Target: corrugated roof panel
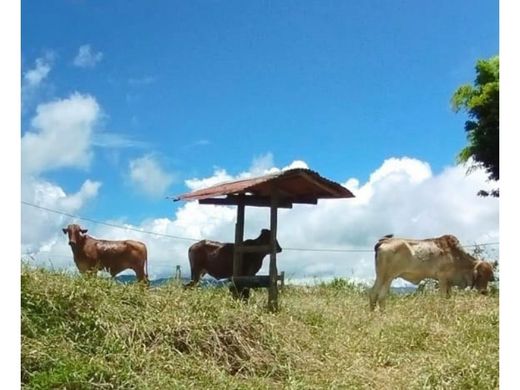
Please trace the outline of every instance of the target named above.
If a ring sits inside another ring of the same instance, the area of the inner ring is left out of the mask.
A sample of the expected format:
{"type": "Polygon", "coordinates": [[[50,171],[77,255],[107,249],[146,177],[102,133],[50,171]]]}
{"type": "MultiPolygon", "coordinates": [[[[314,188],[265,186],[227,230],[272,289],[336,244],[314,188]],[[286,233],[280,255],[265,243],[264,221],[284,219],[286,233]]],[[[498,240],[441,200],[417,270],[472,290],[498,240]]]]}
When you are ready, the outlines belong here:
{"type": "Polygon", "coordinates": [[[188,201],[193,200],[197,200],[228,195],[245,194],[247,193],[260,196],[271,196],[274,187],[283,198],[296,198],[300,197],[307,198],[323,199],[332,198],[350,198],[355,196],[349,190],[337,183],[322,177],[317,172],[307,169],[297,168],[263,176],[218,184],[207,188],[198,190],[180,195],[174,198],[174,201],[184,200],[188,201]]]}

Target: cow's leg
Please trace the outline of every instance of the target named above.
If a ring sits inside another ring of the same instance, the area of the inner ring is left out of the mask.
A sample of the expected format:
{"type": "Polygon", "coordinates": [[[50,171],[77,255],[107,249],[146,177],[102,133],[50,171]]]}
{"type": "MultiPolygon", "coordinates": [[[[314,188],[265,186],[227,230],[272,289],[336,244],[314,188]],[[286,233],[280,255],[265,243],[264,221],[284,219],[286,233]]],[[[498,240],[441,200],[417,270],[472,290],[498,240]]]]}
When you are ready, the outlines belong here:
{"type": "Polygon", "coordinates": [[[377,299],[379,292],[380,287],[381,289],[381,284],[379,280],[377,278],[374,284],[369,293],[369,306],[372,312],[375,308],[377,303],[377,299]]]}
{"type": "Polygon", "coordinates": [[[234,299],[240,299],[246,302],[247,302],[250,296],[250,289],[246,287],[242,287],[238,288],[234,285],[232,283],[229,287],[229,289],[234,299]]]}
{"type": "Polygon", "coordinates": [[[193,265],[194,264],[190,262],[191,270],[191,281],[183,286],[186,288],[192,287],[197,285],[200,279],[201,275],[201,270],[197,267],[193,265]]]}
{"type": "Polygon", "coordinates": [[[80,269],[80,272],[88,277],[96,277],[97,275],[98,270],[96,267],[93,267],[86,269],[82,271],[80,269]]]}
{"type": "Polygon", "coordinates": [[[388,294],[390,287],[393,278],[389,278],[383,283],[382,284],[378,294],[377,299],[379,306],[379,307],[382,312],[385,308],[386,302],[386,298],[388,294]]]}
{"type": "Polygon", "coordinates": [[[144,269],[144,263],[141,267],[137,267],[133,268],[134,272],[135,272],[136,276],[138,282],[143,282],[147,285],[149,285],[149,283],[148,278],[144,269]]]}
{"type": "Polygon", "coordinates": [[[451,297],[450,296],[450,292],[451,288],[450,284],[448,280],[444,278],[439,278],[439,291],[441,295],[447,298],[451,297]]]}
{"type": "Polygon", "coordinates": [[[370,310],[374,310],[379,299],[379,296],[384,285],[384,278],[379,276],[377,276],[373,286],[370,291],[369,294],[369,304],[370,310]]]}

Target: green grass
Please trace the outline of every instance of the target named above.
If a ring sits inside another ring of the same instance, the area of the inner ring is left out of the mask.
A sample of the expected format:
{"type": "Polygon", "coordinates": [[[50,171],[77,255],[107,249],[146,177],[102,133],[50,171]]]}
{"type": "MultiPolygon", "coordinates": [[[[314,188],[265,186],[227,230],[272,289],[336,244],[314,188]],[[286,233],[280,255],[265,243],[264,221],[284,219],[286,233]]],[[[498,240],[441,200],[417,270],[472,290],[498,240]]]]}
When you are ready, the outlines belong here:
{"type": "Polygon", "coordinates": [[[87,278],[22,267],[22,327],[22,387],[28,389],[408,389],[498,389],[498,335],[499,299],[497,290],[487,297],[471,292],[455,292],[449,300],[434,293],[389,296],[386,312],[369,312],[365,288],[340,279],[310,287],[286,287],[280,297],[280,312],[272,315],[266,311],[266,290],[255,290],[248,304],[233,300],[225,288],[211,288],[184,290],[175,283],[151,290],[135,284],[124,285],[102,278],[87,278]]]}

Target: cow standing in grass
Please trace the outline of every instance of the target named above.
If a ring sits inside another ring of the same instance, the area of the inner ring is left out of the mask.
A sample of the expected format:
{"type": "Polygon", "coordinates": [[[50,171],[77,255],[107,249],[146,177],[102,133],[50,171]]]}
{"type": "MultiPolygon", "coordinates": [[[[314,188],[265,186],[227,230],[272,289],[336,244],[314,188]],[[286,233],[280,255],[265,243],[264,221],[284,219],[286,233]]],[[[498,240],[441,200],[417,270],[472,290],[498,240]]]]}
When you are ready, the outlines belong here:
{"type": "Polygon", "coordinates": [[[135,273],[138,281],[142,281],[148,284],[147,259],[147,249],[144,243],[133,240],[127,240],[117,241],[96,239],[86,234],[88,230],[82,228],[76,224],[71,224],[66,228],[62,229],[64,234],[68,234],[69,244],[73,253],[74,261],[80,272],[96,274],[100,270],[107,270],[114,277],[121,272],[127,269],[132,269],[135,273]]]}
{"type": "MultiPolygon", "coordinates": [[[[193,286],[197,284],[202,276],[206,273],[217,279],[230,278],[233,274],[233,258],[235,245],[232,243],[223,243],[215,241],[203,240],[192,245],[189,249],[188,254],[191,271],[191,280],[185,287],[193,286]]],[[[243,254],[241,268],[237,276],[254,276],[260,270],[264,257],[271,252],[267,248],[259,252],[248,252],[243,254]]],[[[260,235],[255,239],[249,239],[244,241],[242,245],[247,246],[261,246],[265,247],[269,245],[271,233],[269,229],[262,229],[260,235]]],[[[282,249],[276,240],[276,247],[277,253],[281,253],[282,249]]],[[[248,289],[244,295],[248,296],[248,289]]]]}
{"type": "Polygon", "coordinates": [[[451,235],[445,235],[440,237],[421,240],[398,238],[388,235],[379,240],[375,246],[375,257],[376,279],[369,295],[370,309],[373,310],[378,302],[380,309],[384,309],[385,299],[393,279],[400,277],[412,283],[416,284],[427,278],[438,280],[440,293],[448,298],[452,286],[475,288],[483,294],[487,294],[488,282],[494,280],[493,271],[493,266],[488,262],[478,260],[463,250],[457,238],[451,235]]]}

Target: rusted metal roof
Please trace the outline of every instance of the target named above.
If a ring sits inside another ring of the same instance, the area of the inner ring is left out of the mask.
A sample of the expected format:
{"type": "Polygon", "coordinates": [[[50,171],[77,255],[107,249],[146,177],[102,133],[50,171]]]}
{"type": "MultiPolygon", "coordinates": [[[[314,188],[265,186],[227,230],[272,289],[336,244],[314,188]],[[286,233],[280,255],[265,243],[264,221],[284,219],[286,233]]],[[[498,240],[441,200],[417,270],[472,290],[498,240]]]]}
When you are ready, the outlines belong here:
{"type": "Polygon", "coordinates": [[[340,198],[349,198],[354,197],[351,191],[337,183],[320,176],[317,172],[307,169],[297,168],[263,176],[223,183],[177,196],[173,201],[186,200],[184,201],[199,200],[228,195],[228,196],[244,194],[265,198],[271,197],[274,190],[278,193],[280,197],[295,203],[309,203],[309,200],[340,198]]]}

